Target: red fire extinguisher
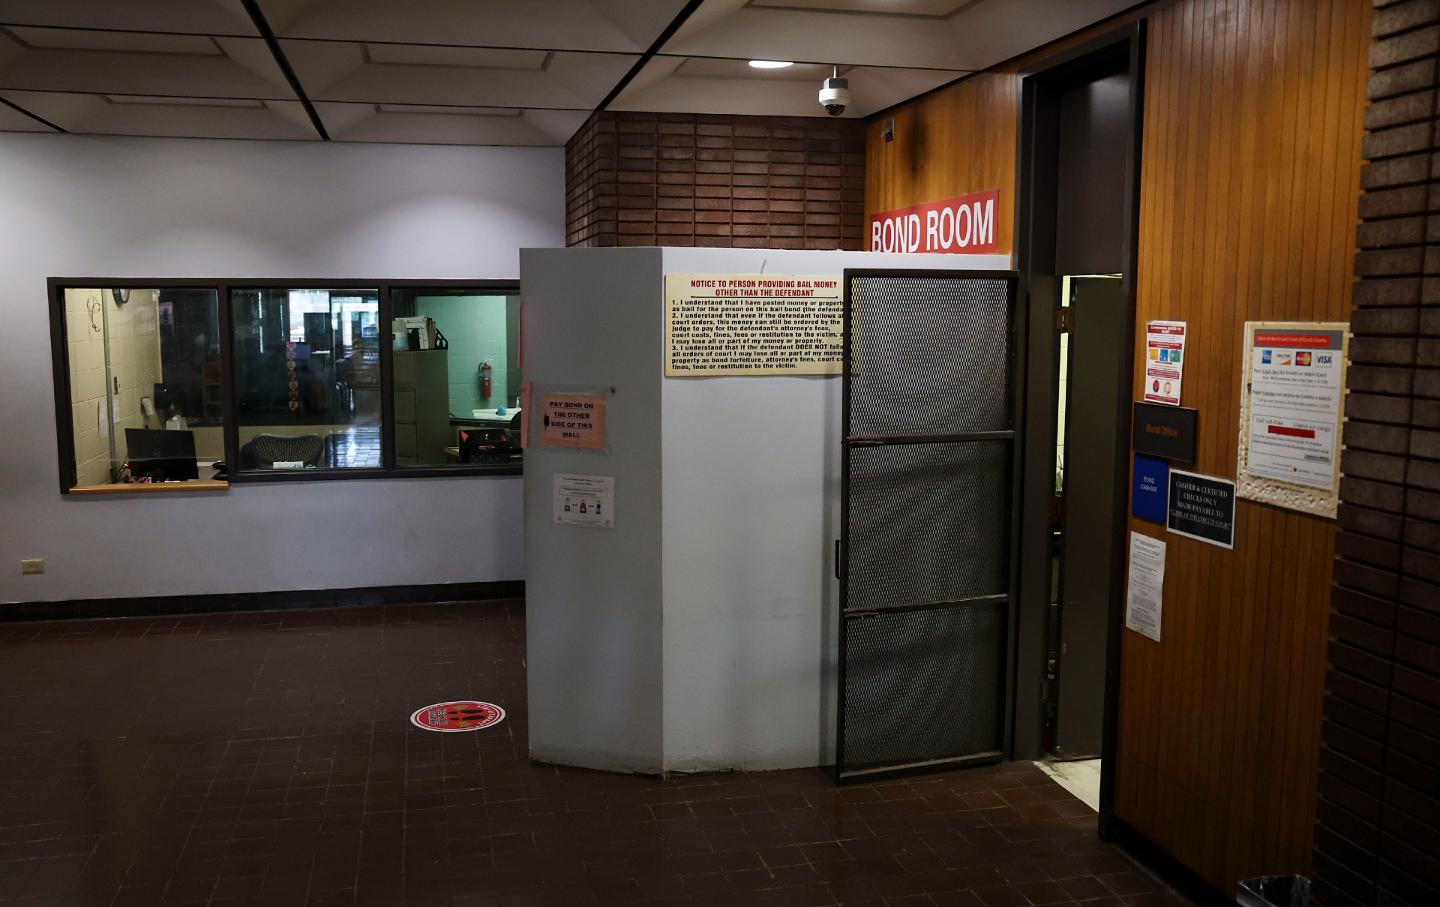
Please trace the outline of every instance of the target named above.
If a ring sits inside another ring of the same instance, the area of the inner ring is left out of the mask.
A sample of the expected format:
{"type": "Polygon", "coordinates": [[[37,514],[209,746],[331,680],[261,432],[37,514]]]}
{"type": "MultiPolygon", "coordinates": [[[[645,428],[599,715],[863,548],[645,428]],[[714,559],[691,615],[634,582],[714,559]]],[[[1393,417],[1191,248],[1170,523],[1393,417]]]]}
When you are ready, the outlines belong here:
{"type": "Polygon", "coordinates": [[[492,384],[491,371],[492,369],[490,361],[487,360],[482,362],[479,367],[480,383],[480,394],[482,399],[488,399],[491,395],[492,384]]]}

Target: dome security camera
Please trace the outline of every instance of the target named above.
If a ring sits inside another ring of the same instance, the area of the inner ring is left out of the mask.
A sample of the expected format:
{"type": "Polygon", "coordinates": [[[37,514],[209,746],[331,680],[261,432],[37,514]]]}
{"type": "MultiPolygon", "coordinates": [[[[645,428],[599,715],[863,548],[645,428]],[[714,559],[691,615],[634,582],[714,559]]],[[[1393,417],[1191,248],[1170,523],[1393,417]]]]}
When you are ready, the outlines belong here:
{"type": "Polygon", "coordinates": [[[818,100],[829,116],[839,116],[843,114],[850,102],[851,98],[848,86],[848,79],[838,77],[838,67],[833,69],[833,76],[824,80],[818,94],[818,100]]]}

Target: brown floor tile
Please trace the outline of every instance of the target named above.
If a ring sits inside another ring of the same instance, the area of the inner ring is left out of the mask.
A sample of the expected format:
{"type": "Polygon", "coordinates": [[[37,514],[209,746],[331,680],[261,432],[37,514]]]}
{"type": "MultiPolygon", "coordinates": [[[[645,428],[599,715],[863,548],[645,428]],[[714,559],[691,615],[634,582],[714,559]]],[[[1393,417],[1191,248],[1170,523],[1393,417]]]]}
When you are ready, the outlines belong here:
{"type": "Polygon", "coordinates": [[[1032,766],[1018,763],[838,787],[826,770],[655,779],[530,764],[526,736],[523,605],[516,601],[0,625],[0,905],[378,905],[742,907],[1027,907],[1031,905],[1184,904],[1122,853],[1096,840],[1094,815],[1032,766]],[[506,707],[506,722],[472,734],[429,734],[408,726],[410,712],[433,701],[474,696],[506,707]]]}

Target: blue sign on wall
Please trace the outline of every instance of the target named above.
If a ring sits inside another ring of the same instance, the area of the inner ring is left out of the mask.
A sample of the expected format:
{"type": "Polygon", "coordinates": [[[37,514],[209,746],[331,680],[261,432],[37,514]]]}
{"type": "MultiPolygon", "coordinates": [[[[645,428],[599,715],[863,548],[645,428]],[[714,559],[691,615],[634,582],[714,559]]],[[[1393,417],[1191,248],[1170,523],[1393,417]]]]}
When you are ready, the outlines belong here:
{"type": "Polygon", "coordinates": [[[1166,520],[1169,464],[1164,460],[1136,454],[1134,458],[1132,504],[1132,513],[1136,518],[1164,525],[1166,520]]]}

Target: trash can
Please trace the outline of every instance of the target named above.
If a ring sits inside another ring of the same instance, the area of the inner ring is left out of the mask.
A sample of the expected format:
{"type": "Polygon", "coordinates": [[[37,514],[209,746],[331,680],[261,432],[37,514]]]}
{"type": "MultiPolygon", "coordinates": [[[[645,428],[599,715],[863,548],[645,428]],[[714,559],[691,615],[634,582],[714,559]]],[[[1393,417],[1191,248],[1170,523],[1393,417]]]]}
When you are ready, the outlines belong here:
{"type": "Polygon", "coordinates": [[[1310,879],[1297,875],[1283,875],[1281,876],[1266,876],[1245,880],[1239,883],[1237,894],[1237,903],[1243,907],[1312,907],[1310,879]]]}

